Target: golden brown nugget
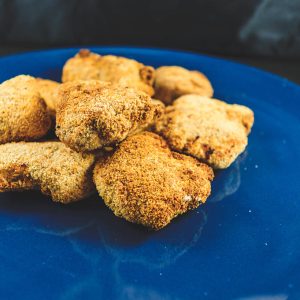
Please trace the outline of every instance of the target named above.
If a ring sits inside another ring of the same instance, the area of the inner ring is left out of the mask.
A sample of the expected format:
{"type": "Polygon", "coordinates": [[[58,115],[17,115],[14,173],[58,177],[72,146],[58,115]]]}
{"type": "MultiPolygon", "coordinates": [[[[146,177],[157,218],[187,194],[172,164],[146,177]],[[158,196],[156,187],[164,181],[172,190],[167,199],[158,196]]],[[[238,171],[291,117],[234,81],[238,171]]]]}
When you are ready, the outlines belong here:
{"type": "Polygon", "coordinates": [[[99,194],[103,199],[106,205],[113,211],[115,215],[126,219],[131,222],[141,224],[156,230],[160,229],[169,224],[171,220],[177,216],[197,207],[201,204],[205,202],[211,191],[211,185],[210,183],[213,178],[213,172],[211,168],[191,157],[171,151],[165,141],[159,136],[153,133],[148,132],[144,132],[127,138],[111,156],[103,157],[97,162],[94,171],[94,181],[99,194]]]}
{"type": "Polygon", "coordinates": [[[91,80],[89,81],[75,81],[62,84],[59,94],[59,99],[60,105],[58,106],[56,120],[56,133],[60,140],[67,144],[70,147],[78,151],[92,151],[107,146],[112,146],[122,141],[128,136],[143,130],[152,124],[154,120],[160,116],[162,112],[162,106],[154,103],[146,93],[130,88],[121,87],[105,82],[91,80]]]}
{"type": "Polygon", "coordinates": [[[214,168],[219,169],[227,168],[245,148],[248,142],[247,135],[249,134],[254,121],[254,113],[248,108],[241,105],[231,105],[216,99],[213,99],[196,95],[185,95],[174,101],[173,105],[167,107],[162,118],[156,122],[155,131],[164,137],[172,149],[191,155],[209,164],[214,168]]]}
{"type": "Polygon", "coordinates": [[[97,80],[106,81],[128,87],[132,87],[145,92],[151,96],[154,92],[153,86],[155,70],[150,66],[146,66],[132,59],[110,55],[102,56],[98,54],[90,52],[89,50],[84,49],[66,62],[63,68],[62,81],[63,82],[78,80],[97,80]]]}
{"type": "Polygon", "coordinates": [[[163,110],[165,108],[165,104],[160,100],[152,98],[152,102],[156,104],[161,106],[163,110]]]}
{"type": "Polygon", "coordinates": [[[49,114],[48,114],[46,105],[36,87],[36,81],[33,77],[25,75],[19,75],[0,84],[0,144],[15,141],[20,141],[24,140],[27,141],[39,139],[47,133],[51,125],[51,120],[49,114]]]}
{"type": "Polygon", "coordinates": [[[60,85],[58,82],[46,79],[38,78],[36,78],[38,89],[42,98],[43,98],[47,106],[49,112],[51,116],[55,116],[57,104],[58,94],[58,89],[60,85]]]}
{"type": "Polygon", "coordinates": [[[197,71],[190,71],[184,68],[177,66],[164,66],[157,69],[156,68],[155,88],[155,98],[159,99],[168,105],[172,103],[174,99],[186,94],[197,94],[203,96],[212,97],[213,93],[213,89],[211,84],[207,77],[203,74],[197,71]]]}
{"type": "Polygon", "coordinates": [[[92,179],[92,172],[95,156],[91,154],[84,154],[78,153],[65,146],[62,142],[55,141],[47,142],[27,142],[11,143],[0,145],[0,192],[11,191],[18,191],[36,189],[40,189],[43,193],[52,197],[53,201],[67,203],[79,200],[85,198],[95,191],[92,179]]]}
{"type": "Polygon", "coordinates": [[[147,129],[149,131],[153,131],[154,126],[157,121],[161,118],[164,112],[165,108],[165,106],[163,102],[159,100],[155,99],[152,98],[152,103],[158,106],[159,112],[159,113],[153,120],[153,121],[147,129]]]}

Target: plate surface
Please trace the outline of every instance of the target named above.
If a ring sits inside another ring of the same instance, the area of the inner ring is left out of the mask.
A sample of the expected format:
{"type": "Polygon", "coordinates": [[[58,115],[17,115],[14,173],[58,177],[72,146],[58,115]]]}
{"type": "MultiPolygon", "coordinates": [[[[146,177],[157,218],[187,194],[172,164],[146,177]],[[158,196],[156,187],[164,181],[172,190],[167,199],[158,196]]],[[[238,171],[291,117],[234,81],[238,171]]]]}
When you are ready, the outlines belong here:
{"type": "MultiPolygon", "coordinates": [[[[299,197],[300,125],[299,117],[300,107],[300,87],[282,78],[248,67],[230,62],[205,56],[182,52],[152,49],[105,47],[91,49],[101,54],[114,54],[130,57],[154,66],[174,64],[203,71],[210,78],[215,89],[215,97],[234,103],[247,105],[255,111],[255,122],[246,150],[229,169],[217,173],[212,193],[206,205],[174,220],[172,224],[159,232],[154,233],[115,217],[104,205],[100,198],[95,197],[83,202],[65,206],[53,203],[46,197],[37,192],[13,193],[0,194],[0,299],[121,299],[258,299],[300,299],[300,201],[299,197]]],[[[35,52],[0,58],[0,82],[21,73],[59,80],[63,63],[79,49],[69,49],[35,52]]]]}

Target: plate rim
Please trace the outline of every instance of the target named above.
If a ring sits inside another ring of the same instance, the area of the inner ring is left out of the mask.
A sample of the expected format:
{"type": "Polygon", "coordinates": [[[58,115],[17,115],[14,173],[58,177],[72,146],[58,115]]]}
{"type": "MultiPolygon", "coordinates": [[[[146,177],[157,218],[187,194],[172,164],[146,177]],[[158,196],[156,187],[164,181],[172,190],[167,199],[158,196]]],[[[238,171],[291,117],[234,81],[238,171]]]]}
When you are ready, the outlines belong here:
{"type": "Polygon", "coordinates": [[[225,63],[239,68],[251,70],[252,71],[268,77],[271,79],[283,82],[293,88],[298,89],[300,94],[300,85],[284,77],[268,71],[246,64],[237,62],[231,59],[223,58],[216,56],[199,52],[188,50],[182,50],[169,48],[159,47],[136,46],[118,45],[83,45],[81,46],[59,47],[25,51],[0,56],[0,62],[4,62],[16,58],[22,58],[22,56],[34,55],[39,54],[45,54],[48,52],[58,52],[73,51],[77,51],[81,49],[88,49],[92,51],[98,51],[102,49],[108,50],[110,49],[121,50],[141,51],[143,52],[148,51],[152,51],[157,53],[161,52],[161,54],[165,53],[169,53],[185,55],[200,57],[222,63],[225,63]]]}

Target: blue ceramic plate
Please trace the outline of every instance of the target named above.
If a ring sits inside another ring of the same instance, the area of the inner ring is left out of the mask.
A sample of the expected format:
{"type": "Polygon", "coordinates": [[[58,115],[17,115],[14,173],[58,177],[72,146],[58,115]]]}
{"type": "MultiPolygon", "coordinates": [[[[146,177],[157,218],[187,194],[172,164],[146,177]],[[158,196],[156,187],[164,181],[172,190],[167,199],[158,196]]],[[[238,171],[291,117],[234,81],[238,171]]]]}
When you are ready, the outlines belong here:
{"type": "MultiPolygon", "coordinates": [[[[154,66],[174,64],[203,71],[210,78],[215,89],[215,97],[231,102],[247,105],[255,111],[255,124],[249,139],[249,145],[246,150],[229,169],[217,173],[211,197],[206,205],[174,220],[171,225],[159,232],[149,232],[143,228],[115,217],[99,198],[95,197],[83,202],[65,206],[53,203],[46,197],[37,192],[0,194],[0,299],[231,299],[277,299],[300,299],[300,237],[299,160],[300,146],[299,137],[300,87],[286,80],[253,68],[214,58],[183,52],[133,48],[103,48],[91,49],[102,54],[113,54],[127,56],[154,66]]],[[[0,81],[22,73],[59,80],[63,63],[79,49],[60,50],[36,52],[0,58],[0,81]]]]}

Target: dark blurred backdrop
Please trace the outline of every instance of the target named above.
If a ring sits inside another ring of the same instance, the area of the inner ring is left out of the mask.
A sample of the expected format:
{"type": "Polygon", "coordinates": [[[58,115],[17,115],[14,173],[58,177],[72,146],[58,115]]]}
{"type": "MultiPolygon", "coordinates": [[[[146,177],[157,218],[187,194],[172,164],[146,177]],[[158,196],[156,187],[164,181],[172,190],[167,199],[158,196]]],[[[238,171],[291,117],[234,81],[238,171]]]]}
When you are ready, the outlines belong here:
{"type": "Polygon", "coordinates": [[[130,45],[153,46],[184,49],[217,55],[236,57],[255,57],[264,61],[276,58],[277,63],[289,60],[296,61],[300,60],[300,0],[151,0],[82,0],[0,0],[0,53],[37,48],[44,48],[77,45],[130,45]]]}

